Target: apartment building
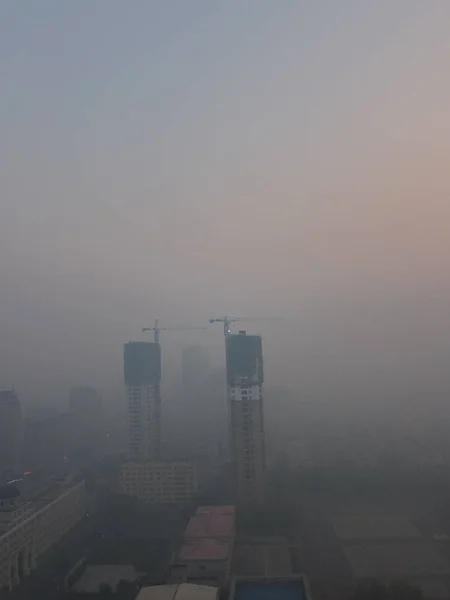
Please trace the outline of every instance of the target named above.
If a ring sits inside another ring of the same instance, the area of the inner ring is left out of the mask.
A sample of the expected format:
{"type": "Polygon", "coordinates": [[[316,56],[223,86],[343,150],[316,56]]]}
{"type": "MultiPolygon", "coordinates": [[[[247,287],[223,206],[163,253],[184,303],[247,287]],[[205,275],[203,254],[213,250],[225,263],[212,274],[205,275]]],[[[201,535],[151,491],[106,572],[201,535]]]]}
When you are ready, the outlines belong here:
{"type": "Polygon", "coordinates": [[[189,502],[197,491],[197,482],[195,465],[189,461],[152,460],[145,459],[127,461],[122,464],[119,470],[117,485],[118,493],[133,497],[144,503],[161,504],[173,504],[189,502]]]}
{"type": "Polygon", "coordinates": [[[126,396],[128,420],[129,453],[131,458],[159,458],[161,451],[161,405],[160,390],[161,368],[161,353],[159,343],[135,342],[130,342],[124,345],[124,376],[126,388],[126,396]]]}
{"type": "Polygon", "coordinates": [[[227,390],[229,414],[230,440],[230,452],[234,476],[235,492],[239,503],[248,505],[264,503],[266,466],[263,400],[263,362],[261,337],[257,335],[247,335],[245,331],[240,331],[239,334],[228,334],[226,339],[227,377],[227,390]]]}

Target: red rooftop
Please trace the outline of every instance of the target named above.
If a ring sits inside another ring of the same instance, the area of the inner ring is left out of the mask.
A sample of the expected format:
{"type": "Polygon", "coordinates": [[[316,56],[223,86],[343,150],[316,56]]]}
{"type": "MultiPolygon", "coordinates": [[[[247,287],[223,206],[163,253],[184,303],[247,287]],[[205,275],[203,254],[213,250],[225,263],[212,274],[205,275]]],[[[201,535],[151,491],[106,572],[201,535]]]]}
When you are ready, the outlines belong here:
{"type": "Polygon", "coordinates": [[[198,508],[195,514],[190,520],[185,532],[185,538],[188,540],[194,538],[229,538],[234,535],[235,519],[235,506],[203,506],[198,508]]]}

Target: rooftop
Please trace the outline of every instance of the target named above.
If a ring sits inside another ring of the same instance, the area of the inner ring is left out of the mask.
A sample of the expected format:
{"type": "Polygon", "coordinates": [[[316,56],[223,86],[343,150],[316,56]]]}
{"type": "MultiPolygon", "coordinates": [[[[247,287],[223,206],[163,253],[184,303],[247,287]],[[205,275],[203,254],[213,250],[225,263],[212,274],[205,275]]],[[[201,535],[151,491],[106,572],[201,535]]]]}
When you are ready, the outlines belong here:
{"type": "Polygon", "coordinates": [[[136,600],[217,600],[217,588],[208,586],[183,583],[181,584],[177,584],[159,585],[141,588],[136,600]]]}
{"type": "Polygon", "coordinates": [[[186,529],[185,534],[185,538],[216,537],[229,537],[234,533],[235,513],[235,506],[204,506],[198,508],[195,515],[191,518],[186,529]]]}
{"type": "Polygon", "coordinates": [[[179,561],[202,560],[227,560],[230,554],[230,544],[228,540],[203,537],[197,539],[191,540],[184,543],[180,551],[179,556],[179,561]]]}
{"type": "Polygon", "coordinates": [[[445,560],[437,551],[432,544],[420,542],[391,542],[371,545],[351,545],[345,546],[344,551],[355,577],[367,579],[377,579],[408,580],[412,578],[448,577],[450,573],[450,569],[445,560]]]}
{"type": "Polygon", "coordinates": [[[303,577],[294,577],[283,579],[264,579],[256,578],[237,582],[235,588],[234,600],[308,600],[309,596],[303,577]]]}
{"type": "Polygon", "coordinates": [[[285,539],[271,538],[244,542],[240,542],[235,549],[235,571],[237,576],[242,577],[264,577],[268,578],[281,577],[287,577],[292,575],[292,567],[288,541],[285,539]]]}
{"type": "Polygon", "coordinates": [[[348,516],[335,517],[332,521],[333,527],[340,540],[357,540],[408,539],[420,539],[420,534],[416,527],[405,517],[401,516],[382,516],[367,514],[368,515],[348,516]]]}

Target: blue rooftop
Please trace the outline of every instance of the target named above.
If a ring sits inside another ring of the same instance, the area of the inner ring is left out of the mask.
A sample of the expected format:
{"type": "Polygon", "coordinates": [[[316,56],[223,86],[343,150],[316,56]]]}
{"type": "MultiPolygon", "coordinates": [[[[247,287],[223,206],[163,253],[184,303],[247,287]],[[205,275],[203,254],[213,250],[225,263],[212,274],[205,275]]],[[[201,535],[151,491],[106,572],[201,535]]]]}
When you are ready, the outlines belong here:
{"type": "Polygon", "coordinates": [[[307,600],[303,585],[300,580],[286,581],[267,580],[265,581],[249,581],[236,583],[235,600],[307,600]]]}

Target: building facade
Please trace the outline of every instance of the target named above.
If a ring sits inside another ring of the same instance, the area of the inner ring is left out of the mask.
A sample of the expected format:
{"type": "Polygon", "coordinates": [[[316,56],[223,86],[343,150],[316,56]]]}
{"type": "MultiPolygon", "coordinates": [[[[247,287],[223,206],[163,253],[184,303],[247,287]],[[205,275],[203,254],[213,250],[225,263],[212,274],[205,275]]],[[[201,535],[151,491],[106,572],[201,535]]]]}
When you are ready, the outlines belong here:
{"type": "Polygon", "coordinates": [[[20,463],[23,428],[22,413],[20,403],[14,391],[0,391],[0,484],[1,482],[2,474],[5,474],[9,471],[15,471],[18,467],[20,463]]]}
{"type": "Polygon", "coordinates": [[[35,494],[22,495],[18,489],[8,484],[0,489],[0,589],[11,589],[36,568],[36,561],[43,552],[51,547],[68,531],[86,515],[86,497],[84,480],[50,485],[35,494]]]}
{"type": "Polygon", "coordinates": [[[133,497],[142,502],[154,504],[182,504],[190,501],[197,492],[197,482],[195,465],[188,461],[171,461],[142,459],[128,461],[122,464],[118,474],[117,489],[118,493],[133,497]]]}
{"type": "Polygon", "coordinates": [[[229,414],[230,457],[232,463],[235,492],[238,502],[242,504],[263,503],[265,494],[265,479],[266,469],[263,401],[263,384],[264,380],[262,346],[261,336],[247,335],[244,330],[236,334],[231,334],[226,337],[227,390],[229,414]]]}
{"type": "Polygon", "coordinates": [[[124,345],[124,376],[126,388],[126,396],[128,420],[128,434],[129,440],[128,447],[130,458],[158,458],[161,453],[161,404],[160,391],[161,369],[161,352],[159,343],[137,342],[130,342],[124,345]]]}

